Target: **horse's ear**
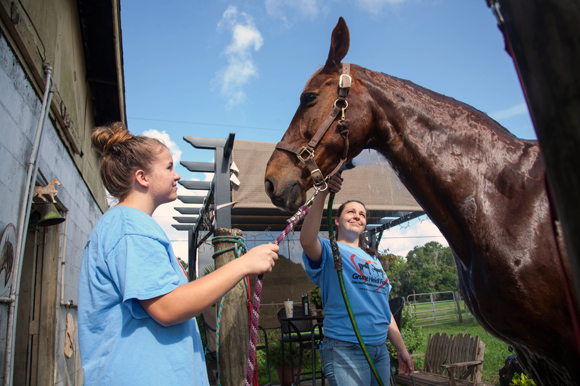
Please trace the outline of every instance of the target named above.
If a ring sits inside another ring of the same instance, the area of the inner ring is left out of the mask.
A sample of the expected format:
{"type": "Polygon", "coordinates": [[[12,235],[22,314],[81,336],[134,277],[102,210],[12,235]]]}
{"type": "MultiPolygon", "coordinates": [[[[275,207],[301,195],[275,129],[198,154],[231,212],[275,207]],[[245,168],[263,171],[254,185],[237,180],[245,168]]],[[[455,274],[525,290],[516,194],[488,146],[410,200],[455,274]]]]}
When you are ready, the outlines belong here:
{"type": "Polygon", "coordinates": [[[349,30],[345,21],[341,16],[332,33],[330,50],[327,61],[324,68],[330,71],[337,70],[342,60],[348,52],[350,43],[350,37],[349,30]]]}

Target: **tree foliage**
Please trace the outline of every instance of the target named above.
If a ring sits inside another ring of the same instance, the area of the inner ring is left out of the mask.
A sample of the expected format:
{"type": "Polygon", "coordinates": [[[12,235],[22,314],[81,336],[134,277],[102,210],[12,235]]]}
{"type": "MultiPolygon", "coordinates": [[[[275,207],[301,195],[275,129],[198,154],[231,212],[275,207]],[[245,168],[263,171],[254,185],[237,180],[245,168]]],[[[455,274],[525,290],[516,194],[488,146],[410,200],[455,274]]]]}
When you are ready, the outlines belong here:
{"type": "Polygon", "coordinates": [[[459,291],[455,262],[450,247],[444,247],[438,242],[432,241],[421,247],[417,246],[407,254],[406,259],[400,258],[395,260],[391,259],[390,268],[388,274],[392,287],[392,296],[406,296],[413,293],[424,293],[448,291],[459,291]]]}

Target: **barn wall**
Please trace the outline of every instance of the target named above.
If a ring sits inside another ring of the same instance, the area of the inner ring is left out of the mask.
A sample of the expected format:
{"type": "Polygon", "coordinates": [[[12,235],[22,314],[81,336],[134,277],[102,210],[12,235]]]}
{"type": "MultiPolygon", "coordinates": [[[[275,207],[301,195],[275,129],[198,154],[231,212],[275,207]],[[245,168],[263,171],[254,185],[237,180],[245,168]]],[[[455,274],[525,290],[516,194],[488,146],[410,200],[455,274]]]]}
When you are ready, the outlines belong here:
{"type": "MultiPolygon", "coordinates": [[[[90,147],[90,136],[98,110],[95,106],[85,60],[85,48],[97,55],[102,47],[88,46],[82,35],[82,24],[76,2],[64,0],[22,0],[18,2],[0,0],[0,199],[0,234],[11,224],[18,228],[21,207],[25,198],[27,168],[39,119],[46,78],[43,68],[44,61],[52,65],[55,90],[49,116],[45,124],[38,165],[37,185],[43,185],[55,178],[59,180],[57,202],[66,222],[53,226],[47,234],[50,238],[43,241],[45,253],[42,277],[42,304],[44,317],[40,322],[40,328],[48,339],[40,343],[42,349],[38,363],[38,385],[83,385],[83,376],[78,347],[78,324],[77,320],[78,282],[83,250],[89,233],[108,206],[103,186],[98,174],[98,156],[90,147]],[[65,354],[65,347],[72,342],[70,358],[65,354]]],[[[0,269],[0,384],[4,384],[4,376],[7,353],[7,338],[11,332],[7,330],[10,302],[5,293],[4,279],[7,271],[0,269]]],[[[114,13],[119,11],[118,2],[98,2],[99,7],[109,7],[110,12],[104,12],[110,20],[105,20],[110,24],[114,13]]],[[[23,265],[22,276],[29,277],[33,273],[31,265],[23,265]]],[[[112,60],[112,66],[122,73],[122,62],[112,60]]],[[[120,41],[111,41],[103,44],[115,45],[116,53],[120,50],[120,41]]],[[[115,90],[116,97],[124,102],[123,89],[115,90]]],[[[119,109],[121,115],[116,120],[125,121],[123,105],[119,109]]],[[[111,34],[120,32],[117,24],[111,34]]],[[[29,322],[17,319],[16,324],[29,322]]],[[[92,22],[98,25],[99,21],[93,18],[92,22]]]]}

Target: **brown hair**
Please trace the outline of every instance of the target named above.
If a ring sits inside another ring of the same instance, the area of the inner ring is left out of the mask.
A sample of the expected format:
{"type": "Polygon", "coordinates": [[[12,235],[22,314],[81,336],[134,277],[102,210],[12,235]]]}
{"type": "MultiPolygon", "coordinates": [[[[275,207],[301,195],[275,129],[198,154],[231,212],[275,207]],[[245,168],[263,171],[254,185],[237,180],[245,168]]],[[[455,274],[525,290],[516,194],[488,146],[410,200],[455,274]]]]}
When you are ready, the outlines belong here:
{"type": "MultiPolygon", "coordinates": [[[[377,250],[369,246],[368,245],[363,231],[359,236],[359,247],[368,254],[371,255],[377,256],[377,250]]],[[[355,202],[361,204],[365,210],[365,213],[369,213],[366,207],[361,201],[355,200],[348,200],[340,205],[337,211],[337,218],[339,218],[344,210],[346,205],[350,203],[355,202]]],[[[338,239],[339,228],[337,228],[336,236],[338,239]]]]}
{"type": "Polygon", "coordinates": [[[92,145],[97,151],[101,157],[100,175],[105,187],[112,196],[122,200],[130,193],[133,186],[133,175],[135,171],[141,169],[148,172],[160,151],[165,145],[159,140],[141,135],[133,136],[122,122],[116,122],[110,125],[95,128],[91,136],[92,145]]]}

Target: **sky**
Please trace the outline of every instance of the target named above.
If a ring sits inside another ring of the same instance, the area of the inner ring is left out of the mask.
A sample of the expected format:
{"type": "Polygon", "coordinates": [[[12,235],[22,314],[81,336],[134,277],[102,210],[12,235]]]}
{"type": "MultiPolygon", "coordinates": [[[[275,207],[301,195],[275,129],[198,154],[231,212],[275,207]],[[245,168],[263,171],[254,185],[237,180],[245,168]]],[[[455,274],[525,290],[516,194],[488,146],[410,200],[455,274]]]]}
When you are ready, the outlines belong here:
{"type": "MultiPolygon", "coordinates": [[[[212,175],[188,172],[178,161],[213,162],[213,151],[194,148],[183,140],[183,135],[225,139],[231,132],[240,140],[278,142],[287,128],[298,106],[300,93],[309,77],[324,64],[328,55],[331,33],[341,15],[350,29],[350,49],[344,61],[407,80],[470,105],[486,113],[520,138],[537,139],[512,60],[504,50],[504,42],[495,18],[484,0],[309,0],[196,1],[168,0],[163,2],[144,0],[121,0],[121,14],[126,105],[129,130],[134,134],[143,134],[160,138],[169,146],[176,164],[176,170],[184,180],[210,180],[212,175]]],[[[414,247],[433,240],[446,246],[447,242],[428,218],[423,217],[384,233],[380,249],[404,256],[414,247]]],[[[178,214],[172,207],[183,203],[178,202],[159,207],[154,214],[172,241],[177,257],[187,258],[187,232],[176,232],[170,225],[178,214]]],[[[192,194],[180,186],[178,194],[192,194]]]]}

